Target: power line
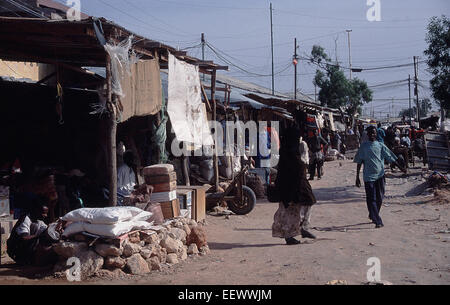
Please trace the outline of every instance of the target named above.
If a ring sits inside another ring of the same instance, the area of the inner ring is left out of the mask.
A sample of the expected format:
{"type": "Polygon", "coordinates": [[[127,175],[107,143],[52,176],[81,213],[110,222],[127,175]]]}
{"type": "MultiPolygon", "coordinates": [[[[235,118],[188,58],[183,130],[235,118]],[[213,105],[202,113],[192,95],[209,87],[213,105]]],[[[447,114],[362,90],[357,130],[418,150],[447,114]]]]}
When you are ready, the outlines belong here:
{"type": "Polygon", "coordinates": [[[164,21],[155,16],[148,13],[148,11],[145,11],[145,13],[137,6],[130,1],[126,0],[122,0],[127,3],[131,6],[135,8],[140,12],[148,17],[149,16],[151,17],[162,24],[173,28],[183,33],[190,35],[192,35],[192,33],[188,33],[183,30],[176,27],[172,24],[167,23],[164,21]]]}
{"type": "Polygon", "coordinates": [[[19,17],[21,17],[21,16],[12,10],[6,7],[2,6],[0,6],[0,8],[1,8],[10,12],[19,17]]]}
{"type": "Polygon", "coordinates": [[[367,87],[372,88],[373,88],[386,86],[396,84],[400,84],[408,81],[408,79],[404,79],[404,80],[393,81],[379,84],[370,86],[367,87]]]}
{"type": "MultiPolygon", "coordinates": [[[[208,42],[206,42],[210,44],[210,46],[214,48],[214,50],[220,53],[224,56],[228,57],[249,67],[258,68],[258,66],[251,65],[237,58],[230,55],[214,46],[208,42]]],[[[264,68],[267,66],[271,64],[269,63],[268,63],[260,68],[264,68]]],[[[268,61],[271,59],[267,57],[268,61]]],[[[280,64],[280,62],[278,62],[275,64],[280,64]]],[[[286,60],[283,60],[283,64],[285,61],[286,60]]]]}
{"type": "Polygon", "coordinates": [[[166,4],[171,4],[179,6],[186,6],[190,7],[207,8],[223,9],[236,10],[266,10],[265,8],[251,7],[240,7],[220,6],[205,5],[191,4],[186,4],[186,2],[185,1],[181,2],[164,0],[151,0],[155,2],[160,2],[166,4]]]}
{"type": "MultiPolygon", "coordinates": [[[[318,19],[327,19],[332,20],[347,21],[360,22],[367,22],[367,20],[365,19],[357,19],[339,18],[333,17],[321,16],[305,14],[297,13],[293,11],[287,11],[276,9],[278,10],[274,10],[275,12],[279,12],[287,14],[297,15],[300,16],[313,18],[318,19]]],[[[421,18],[419,19],[399,20],[384,20],[382,21],[386,23],[389,22],[404,22],[421,21],[428,20],[425,18],[421,18]]]]}
{"type": "Polygon", "coordinates": [[[103,0],[96,0],[111,8],[133,19],[134,20],[136,20],[143,24],[148,26],[153,32],[155,29],[160,31],[161,32],[165,32],[165,33],[174,35],[179,36],[186,36],[186,35],[173,32],[167,30],[150,24],[143,20],[136,17],[131,14],[127,13],[127,12],[112,5],[103,0]]]}
{"type": "MultiPolygon", "coordinates": [[[[271,74],[262,74],[251,72],[234,63],[227,59],[222,55],[213,47],[207,42],[206,41],[206,46],[221,60],[227,64],[236,68],[240,70],[245,73],[252,75],[263,77],[268,77],[273,75],[271,74]]],[[[275,73],[274,72],[274,76],[282,73],[291,67],[291,63],[289,61],[289,63],[286,67],[275,73]]]]}
{"type": "Polygon", "coordinates": [[[27,6],[26,6],[23,4],[17,3],[16,1],[12,0],[4,0],[6,1],[12,5],[23,10],[24,11],[37,17],[42,18],[48,19],[48,18],[44,16],[40,13],[36,11],[33,10],[27,6]]]}

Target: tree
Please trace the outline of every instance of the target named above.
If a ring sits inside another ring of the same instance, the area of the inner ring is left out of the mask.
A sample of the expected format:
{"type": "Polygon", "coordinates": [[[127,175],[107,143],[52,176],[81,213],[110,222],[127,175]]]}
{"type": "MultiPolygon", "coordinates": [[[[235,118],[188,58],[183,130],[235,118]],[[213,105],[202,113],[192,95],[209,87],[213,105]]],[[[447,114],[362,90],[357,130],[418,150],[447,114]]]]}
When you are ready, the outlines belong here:
{"type": "MultiPolygon", "coordinates": [[[[430,99],[427,98],[419,101],[420,109],[420,117],[422,118],[427,116],[429,112],[432,108],[432,104],[430,100],[430,99]]],[[[399,116],[400,117],[404,117],[402,116],[409,117],[415,117],[415,116],[417,112],[417,108],[418,107],[414,106],[411,109],[411,114],[409,108],[404,109],[400,111],[399,116]]]]}
{"type": "Polygon", "coordinates": [[[449,19],[443,15],[441,18],[436,17],[432,17],[428,26],[428,32],[426,37],[426,41],[429,46],[424,52],[427,57],[428,71],[434,76],[430,81],[431,89],[433,93],[433,98],[440,103],[444,109],[449,110],[450,108],[450,19],[449,19]]]}
{"type": "Polygon", "coordinates": [[[362,111],[361,106],[365,103],[372,101],[372,92],[368,87],[366,82],[355,78],[351,80],[348,80],[340,66],[331,62],[331,58],[327,55],[321,46],[314,45],[311,52],[311,56],[310,60],[321,68],[322,70],[317,69],[313,84],[320,88],[319,95],[319,99],[322,105],[333,108],[337,108],[352,117],[356,114],[361,114],[362,111]]]}

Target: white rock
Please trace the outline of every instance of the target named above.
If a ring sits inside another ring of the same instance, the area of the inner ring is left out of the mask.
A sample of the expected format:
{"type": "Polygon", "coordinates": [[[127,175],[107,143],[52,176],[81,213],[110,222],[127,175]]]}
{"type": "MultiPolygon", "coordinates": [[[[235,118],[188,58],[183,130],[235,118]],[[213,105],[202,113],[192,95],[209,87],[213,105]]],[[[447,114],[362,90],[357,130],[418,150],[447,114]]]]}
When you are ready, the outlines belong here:
{"type": "Polygon", "coordinates": [[[126,257],[130,257],[135,254],[140,252],[142,247],[138,244],[132,243],[125,243],[123,247],[123,256],[126,257]]]}
{"type": "Polygon", "coordinates": [[[147,259],[151,257],[152,251],[152,250],[144,248],[140,251],[141,256],[145,259],[147,259]]]}
{"type": "Polygon", "coordinates": [[[187,252],[190,255],[195,255],[199,254],[199,252],[198,248],[196,244],[191,244],[188,249],[187,252]]]}
{"type": "Polygon", "coordinates": [[[191,233],[191,231],[190,227],[186,224],[184,224],[183,228],[187,236],[191,233]]]}
{"type": "Polygon", "coordinates": [[[134,275],[141,275],[149,273],[152,270],[150,270],[146,261],[140,254],[133,254],[132,256],[127,259],[127,262],[126,267],[129,272],[134,275]]]}
{"type": "MultiPolygon", "coordinates": [[[[79,252],[76,257],[79,259],[80,264],[79,268],[81,280],[84,280],[93,275],[103,267],[104,263],[104,259],[93,250],[86,250],[88,251],[79,252]]],[[[54,267],[54,271],[62,271],[66,270],[66,272],[75,271],[75,265],[67,266],[67,260],[62,260],[54,267]]],[[[67,275],[67,273],[64,274],[67,275]]]]}
{"type": "Polygon", "coordinates": [[[189,226],[197,226],[197,222],[193,219],[189,219],[189,223],[188,221],[189,226]]]}
{"type": "Polygon", "coordinates": [[[180,258],[182,260],[186,260],[188,258],[187,251],[187,247],[183,247],[179,253],[178,254],[178,258],[180,258]]]}
{"type": "Polygon", "coordinates": [[[154,256],[146,260],[149,267],[149,269],[154,270],[161,270],[160,261],[158,257],[156,256],[154,256]]]}
{"type": "Polygon", "coordinates": [[[57,255],[58,255],[67,259],[71,257],[79,257],[82,253],[87,251],[88,249],[87,244],[83,242],[61,242],[54,245],[53,244],[53,248],[57,255]]]}
{"type": "Polygon", "coordinates": [[[169,264],[177,264],[179,263],[178,259],[177,254],[173,253],[171,253],[167,255],[167,260],[165,261],[169,264]]]}
{"type": "Polygon", "coordinates": [[[118,248],[113,245],[109,244],[97,244],[95,247],[95,251],[100,255],[103,257],[114,256],[112,257],[117,257],[122,255],[122,249],[118,248]]]}
{"type": "Polygon", "coordinates": [[[119,268],[117,269],[122,269],[124,268],[126,264],[126,260],[120,257],[109,257],[105,258],[104,266],[109,269],[114,269],[119,268]]]}
{"type": "Polygon", "coordinates": [[[187,235],[182,225],[182,228],[173,228],[169,231],[175,236],[174,238],[183,242],[184,243],[186,243],[186,239],[187,235]]]}
{"type": "Polygon", "coordinates": [[[166,237],[165,239],[161,240],[160,245],[167,250],[167,253],[177,253],[182,246],[183,248],[183,244],[181,241],[177,240],[174,239],[170,237],[166,237]]]}
{"type": "Polygon", "coordinates": [[[159,239],[158,234],[154,233],[156,234],[152,234],[147,237],[146,236],[145,243],[148,244],[155,244],[159,243],[159,239]]]}
{"type": "Polygon", "coordinates": [[[204,247],[203,245],[200,249],[200,253],[201,255],[205,255],[210,253],[210,250],[208,246],[206,244],[204,247]]]}

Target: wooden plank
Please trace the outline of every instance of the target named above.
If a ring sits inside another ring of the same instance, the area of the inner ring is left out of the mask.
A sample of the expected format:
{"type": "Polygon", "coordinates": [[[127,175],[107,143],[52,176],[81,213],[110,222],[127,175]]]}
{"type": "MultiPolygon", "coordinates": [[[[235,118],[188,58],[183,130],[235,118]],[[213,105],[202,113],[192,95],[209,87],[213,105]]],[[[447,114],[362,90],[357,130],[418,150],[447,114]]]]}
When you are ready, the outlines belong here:
{"type": "Polygon", "coordinates": [[[208,113],[209,112],[213,111],[212,110],[211,106],[204,88],[203,84],[201,84],[201,88],[203,97],[207,106],[208,113]]]}

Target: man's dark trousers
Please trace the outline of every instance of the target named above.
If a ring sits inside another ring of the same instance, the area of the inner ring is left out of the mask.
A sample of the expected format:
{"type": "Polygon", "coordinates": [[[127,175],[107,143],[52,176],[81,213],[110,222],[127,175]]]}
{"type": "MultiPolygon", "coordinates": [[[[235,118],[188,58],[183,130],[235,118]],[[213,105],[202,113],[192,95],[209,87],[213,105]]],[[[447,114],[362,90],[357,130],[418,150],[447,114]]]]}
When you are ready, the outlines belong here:
{"type": "Polygon", "coordinates": [[[369,218],[377,225],[383,225],[383,223],[379,213],[380,212],[385,192],[385,176],[373,182],[365,182],[366,200],[369,213],[369,218]]]}

